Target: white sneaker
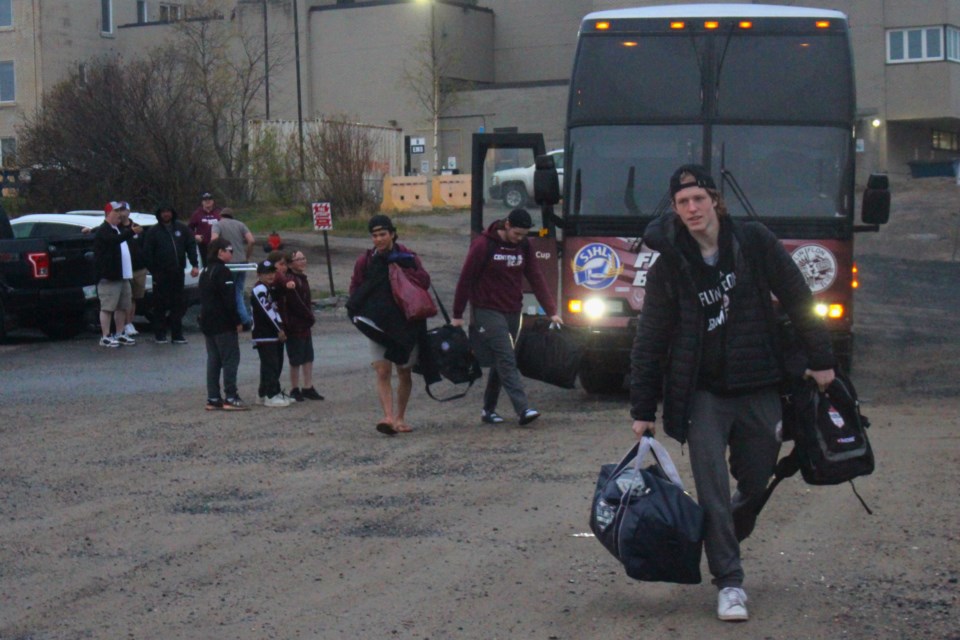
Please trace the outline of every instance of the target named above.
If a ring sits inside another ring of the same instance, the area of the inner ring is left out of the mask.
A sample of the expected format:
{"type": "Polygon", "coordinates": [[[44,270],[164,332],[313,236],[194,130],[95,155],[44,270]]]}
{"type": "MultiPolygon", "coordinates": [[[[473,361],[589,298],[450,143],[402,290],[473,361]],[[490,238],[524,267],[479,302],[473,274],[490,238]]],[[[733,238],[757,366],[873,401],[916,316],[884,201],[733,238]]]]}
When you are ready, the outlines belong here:
{"type": "Polygon", "coordinates": [[[124,329],[124,333],[128,336],[135,336],[139,334],[139,333],[135,327],[132,323],[128,323],[124,329]]]}
{"type": "Polygon", "coordinates": [[[116,335],[114,339],[118,343],[123,346],[136,346],[136,341],[124,333],[121,333],[116,335]]]}
{"type": "Polygon", "coordinates": [[[114,348],[120,347],[119,343],[114,337],[110,336],[103,336],[98,344],[103,347],[114,348]]]}
{"type": "Polygon", "coordinates": [[[727,621],[744,621],[748,620],[748,615],[746,604],[748,598],[743,588],[727,587],[720,590],[718,596],[718,604],[717,615],[720,620],[727,621]]]}
{"type": "Polygon", "coordinates": [[[267,397],[264,399],[263,406],[271,408],[276,408],[289,407],[292,400],[281,393],[271,397],[267,397]]]}

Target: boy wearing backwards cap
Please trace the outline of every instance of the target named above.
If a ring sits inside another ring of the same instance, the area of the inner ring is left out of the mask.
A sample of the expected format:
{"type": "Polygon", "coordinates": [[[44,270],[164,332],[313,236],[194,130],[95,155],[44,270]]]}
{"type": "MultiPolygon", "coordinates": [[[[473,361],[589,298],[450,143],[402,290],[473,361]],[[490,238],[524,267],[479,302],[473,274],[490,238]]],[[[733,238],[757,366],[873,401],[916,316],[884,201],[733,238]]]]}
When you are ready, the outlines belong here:
{"type": "Polygon", "coordinates": [[[523,293],[522,286],[524,275],[531,284],[537,299],[553,323],[562,324],[554,300],[534,258],[531,246],[526,237],[533,225],[530,214],[525,209],[514,209],[505,220],[497,220],[480,236],[473,241],[464,262],[455,294],[452,325],[462,327],[464,310],[468,301],[471,305],[473,322],[481,337],[482,344],[494,358],[486,388],[481,420],[489,424],[501,424],[505,420],[495,412],[501,386],[506,390],[522,427],[539,418],[540,413],[529,406],[517,366],[514,348],[520,330],[523,293]]]}
{"type": "Polygon", "coordinates": [[[257,267],[258,283],[253,287],[250,299],[253,317],[252,338],[260,359],[260,380],[258,392],[258,403],[271,408],[288,407],[292,400],[281,392],[280,379],[283,362],[283,343],[286,338],[279,309],[271,294],[271,289],[276,278],[277,270],[276,265],[268,259],[259,263],[257,267]]]}
{"type": "Polygon", "coordinates": [[[644,231],[644,244],[661,253],[648,275],[643,308],[631,354],[631,427],[638,438],[654,432],[658,396],[663,392],[662,425],[668,435],[688,445],[698,501],[705,514],[704,535],[705,551],[718,593],[717,617],[728,622],[748,620],[739,542],[750,534],[757,517],[752,507],[762,496],[776,465],[780,445],[781,405],[778,390],[781,374],[779,343],[769,320],[776,317],[770,296],[774,293],[795,326],[807,351],[809,370],[805,373],[823,389],[833,380],[835,362],[827,329],[815,314],[811,293],[800,271],[778,239],[761,223],[736,221],[730,217],[714,181],[703,165],[682,165],[671,176],[670,191],[674,212],[653,220],[644,231]],[[736,493],[730,497],[730,474],[736,479],[736,493]]]}

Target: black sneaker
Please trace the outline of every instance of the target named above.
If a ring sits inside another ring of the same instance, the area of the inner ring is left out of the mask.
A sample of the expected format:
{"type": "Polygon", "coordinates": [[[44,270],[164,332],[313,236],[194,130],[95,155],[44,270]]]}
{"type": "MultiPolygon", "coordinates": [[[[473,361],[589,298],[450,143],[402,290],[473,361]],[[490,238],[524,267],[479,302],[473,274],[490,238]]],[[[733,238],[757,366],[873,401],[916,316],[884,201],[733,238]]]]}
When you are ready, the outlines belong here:
{"type": "Polygon", "coordinates": [[[519,424],[522,426],[528,425],[538,418],[542,415],[535,409],[528,408],[519,418],[519,424]]]}
{"type": "Polygon", "coordinates": [[[305,398],[302,393],[300,388],[293,388],[290,393],[289,397],[298,402],[303,402],[305,398]]]}
{"type": "Polygon", "coordinates": [[[249,410],[248,405],[244,402],[238,397],[227,398],[223,403],[223,410],[240,411],[244,411],[249,410]]]}
{"type": "Polygon", "coordinates": [[[217,398],[215,399],[208,399],[205,408],[207,411],[220,410],[224,409],[224,400],[217,398]]]}
{"type": "Polygon", "coordinates": [[[164,335],[156,335],[154,339],[155,343],[160,344],[165,344],[169,343],[169,339],[164,335]]]}
{"type": "Polygon", "coordinates": [[[186,338],[182,336],[176,336],[172,338],[172,343],[175,344],[179,345],[188,344],[188,342],[186,338]]]}
{"type": "Polygon", "coordinates": [[[482,422],[489,424],[500,424],[506,421],[505,419],[493,411],[489,411],[484,410],[481,414],[481,418],[482,422]]]}
{"type": "Polygon", "coordinates": [[[325,398],[317,392],[314,387],[311,386],[310,388],[301,389],[300,391],[301,397],[307,399],[321,401],[325,398]]]}

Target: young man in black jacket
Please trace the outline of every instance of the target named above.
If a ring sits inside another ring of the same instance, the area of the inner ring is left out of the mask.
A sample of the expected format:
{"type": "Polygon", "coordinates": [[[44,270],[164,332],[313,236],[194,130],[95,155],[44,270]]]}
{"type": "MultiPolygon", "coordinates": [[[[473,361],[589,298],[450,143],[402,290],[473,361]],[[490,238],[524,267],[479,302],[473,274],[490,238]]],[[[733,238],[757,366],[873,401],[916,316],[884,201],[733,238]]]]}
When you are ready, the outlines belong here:
{"type": "Polygon", "coordinates": [[[242,331],[242,324],[236,306],[235,288],[232,274],[226,265],[233,250],[233,246],[222,237],[210,242],[208,249],[207,263],[200,275],[199,285],[201,302],[200,326],[205,338],[207,354],[207,397],[206,410],[245,410],[249,408],[240,398],[237,391],[237,374],[240,358],[238,334],[242,331]],[[225,399],[220,396],[220,380],[221,370],[223,374],[223,387],[225,399]]]}
{"type": "Polygon", "coordinates": [[[835,362],[828,333],[815,313],[812,296],[798,268],[776,237],[763,224],[731,220],[710,174],[700,165],[683,165],[673,175],[669,184],[674,212],[651,222],[644,235],[645,245],[661,253],[648,275],[644,304],[632,353],[631,395],[633,430],[637,437],[654,430],[658,395],[663,392],[663,424],[666,434],[688,445],[698,500],[705,513],[705,546],[709,567],[719,591],[717,616],[723,621],[748,619],[737,532],[752,529],[752,522],[734,524],[733,512],[761,497],[773,472],[779,454],[781,410],[777,384],[781,381],[781,358],[776,332],[776,318],[770,293],[774,293],[807,347],[808,374],[823,389],[833,380],[835,362]],[[737,492],[731,500],[729,474],[737,481],[737,492]],[[729,471],[725,454],[729,446],[729,471]]]}
{"type": "Polygon", "coordinates": [[[153,300],[154,304],[153,327],[156,343],[168,343],[167,330],[171,331],[174,344],[186,344],[182,326],[182,319],[186,310],[186,302],[184,290],[184,270],[188,259],[191,266],[191,276],[196,277],[198,273],[197,245],[192,233],[185,224],[177,220],[177,213],[172,206],[162,205],[155,213],[158,223],[145,231],[143,249],[147,266],[153,278],[153,300]]]}

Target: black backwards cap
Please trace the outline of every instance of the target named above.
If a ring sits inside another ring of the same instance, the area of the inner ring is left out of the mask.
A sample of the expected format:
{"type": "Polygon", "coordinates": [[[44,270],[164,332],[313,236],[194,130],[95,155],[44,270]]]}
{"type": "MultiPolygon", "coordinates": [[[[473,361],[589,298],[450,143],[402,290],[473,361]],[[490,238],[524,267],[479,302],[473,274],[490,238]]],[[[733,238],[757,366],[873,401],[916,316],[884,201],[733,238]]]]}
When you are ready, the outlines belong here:
{"type": "Polygon", "coordinates": [[[526,229],[530,229],[533,225],[532,218],[527,210],[519,208],[511,211],[507,217],[507,221],[513,227],[526,229]]]}
{"type": "Polygon", "coordinates": [[[395,232],[396,230],[391,220],[388,216],[382,214],[378,214],[371,217],[368,223],[368,230],[370,234],[380,230],[386,230],[390,232],[395,232]]]}
{"type": "Polygon", "coordinates": [[[670,191],[671,197],[683,189],[696,186],[706,189],[716,190],[716,185],[713,178],[703,165],[696,164],[687,164],[680,167],[674,172],[670,179],[670,191]],[[688,174],[682,183],[681,178],[684,174],[688,174]]]}

